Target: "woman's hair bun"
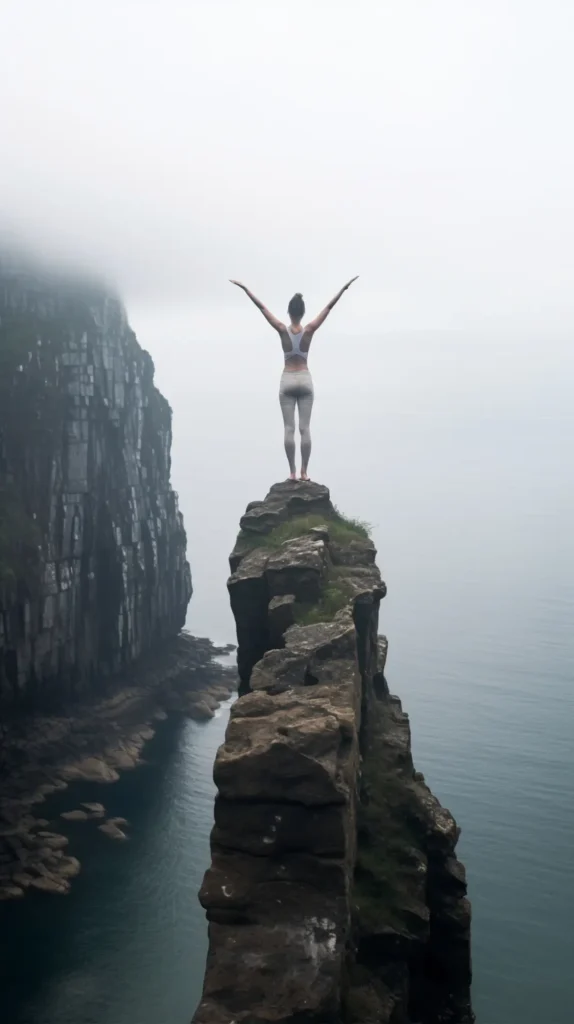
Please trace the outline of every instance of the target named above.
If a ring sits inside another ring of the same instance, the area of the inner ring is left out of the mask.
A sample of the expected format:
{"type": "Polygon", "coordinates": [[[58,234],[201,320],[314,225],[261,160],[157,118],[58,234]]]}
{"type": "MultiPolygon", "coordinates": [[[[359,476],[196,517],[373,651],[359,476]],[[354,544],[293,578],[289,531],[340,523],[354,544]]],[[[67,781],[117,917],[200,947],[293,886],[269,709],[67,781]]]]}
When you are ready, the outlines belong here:
{"type": "Polygon", "coordinates": [[[305,313],[305,305],[302,294],[303,293],[297,292],[290,301],[288,307],[288,312],[294,321],[300,321],[305,313]]]}

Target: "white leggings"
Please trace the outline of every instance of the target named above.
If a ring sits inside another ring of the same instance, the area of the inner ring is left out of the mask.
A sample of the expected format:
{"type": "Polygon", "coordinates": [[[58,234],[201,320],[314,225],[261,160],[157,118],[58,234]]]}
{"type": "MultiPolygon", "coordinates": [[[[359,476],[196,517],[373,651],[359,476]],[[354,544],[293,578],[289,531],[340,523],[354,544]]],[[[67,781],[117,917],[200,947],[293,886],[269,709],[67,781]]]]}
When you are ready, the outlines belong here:
{"type": "Polygon", "coordinates": [[[284,445],[291,473],[295,474],[295,407],[298,406],[299,428],[301,439],[301,446],[302,472],[306,472],[311,450],[310,421],[314,397],[313,383],[310,372],[306,369],[294,371],[284,371],[281,378],[279,397],[284,423],[284,445]]]}

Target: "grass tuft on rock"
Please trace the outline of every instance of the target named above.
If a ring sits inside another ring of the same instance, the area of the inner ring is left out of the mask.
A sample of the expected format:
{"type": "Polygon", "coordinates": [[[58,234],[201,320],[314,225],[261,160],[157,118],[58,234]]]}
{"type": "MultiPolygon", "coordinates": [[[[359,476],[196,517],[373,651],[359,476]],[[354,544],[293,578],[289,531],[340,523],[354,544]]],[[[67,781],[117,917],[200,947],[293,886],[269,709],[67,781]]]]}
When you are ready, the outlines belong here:
{"type": "Polygon", "coordinates": [[[372,530],[372,524],[358,518],[345,516],[335,505],[334,508],[337,520],[345,524],[353,534],[369,539],[371,538],[372,530]]]}
{"type": "Polygon", "coordinates": [[[371,539],[368,525],[358,520],[348,518],[337,512],[330,516],[318,513],[295,517],[281,524],[266,534],[251,534],[245,531],[239,531],[238,542],[245,550],[260,547],[268,549],[277,549],[285,542],[305,535],[315,528],[324,526],[328,528],[330,538],[339,545],[346,545],[358,539],[371,539]]]}
{"type": "Polygon", "coordinates": [[[351,596],[351,589],[340,581],[329,581],[323,590],[319,601],[311,604],[295,603],[294,608],[295,622],[299,625],[309,625],[321,622],[332,621],[337,613],[347,605],[351,596]]]}

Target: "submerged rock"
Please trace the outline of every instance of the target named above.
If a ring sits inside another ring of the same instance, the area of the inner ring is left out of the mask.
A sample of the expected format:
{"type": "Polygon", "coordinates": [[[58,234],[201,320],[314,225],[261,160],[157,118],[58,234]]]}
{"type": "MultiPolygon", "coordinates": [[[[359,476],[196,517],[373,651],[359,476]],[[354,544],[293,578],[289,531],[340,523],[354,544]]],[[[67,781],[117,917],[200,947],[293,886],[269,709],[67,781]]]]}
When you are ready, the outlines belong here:
{"type": "Polygon", "coordinates": [[[82,806],[88,813],[90,819],[95,818],[102,818],[105,814],[105,809],[104,805],[98,802],[83,802],[82,806]]]}
{"type": "Polygon", "coordinates": [[[13,885],[0,885],[0,901],[3,901],[20,898],[24,896],[24,887],[13,885]]]}
{"type": "Polygon", "coordinates": [[[74,809],[69,811],[60,813],[60,817],[68,821],[87,821],[89,817],[88,813],[81,809],[74,809]]]}
{"type": "Polygon", "coordinates": [[[113,768],[103,759],[95,757],[88,757],[81,761],[65,766],[62,770],[62,774],[67,781],[78,781],[108,783],[112,783],[118,780],[119,776],[118,772],[113,768]]]}
{"type": "Polygon", "coordinates": [[[67,837],[59,834],[44,831],[40,831],[38,835],[42,840],[43,846],[53,850],[60,850],[64,848],[68,845],[69,841],[67,837]]]}
{"type": "Polygon", "coordinates": [[[205,700],[198,700],[193,702],[189,702],[185,711],[188,717],[198,721],[206,721],[214,717],[215,711],[213,706],[205,700]]]}
{"type": "Polygon", "coordinates": [[[47,874],[32,879],[30,884],[33,889],[52,894],[63,895],[67,894],[70,890],[70,883],[64,878],[60,878],[47,874]]]}
{"type": "Polygon", "coordinates": [[[134,743],[132,744],[125,744],[118,748],[108,755],[107,759],[109,769],[115,774],[120,771],[130,771],[136,768],[140,761],[140,751],[141,745],[134,743]]]}
{"type": "Polygon", "coordinates": [[[110,838],[116,840],[127,840],[128,837],[124,831],[111,821],[108,821],[103,824],[98,826],[99,830],[110,838]]]}
{"type": "Polygon", "coordinates": [[[16,886],[20,887],[24,890],[28,888],[34,880],[34,876],[30,874],[23,872],[17,872],[13,874],[12,879],[16,886]]]}
{"type": "Polygon", "coordinates": [[[75,877],[80,873],[81,868],[80,861],[75,857],[70,856],[62,858],[56,872],[61,879],[69,879],[75,877]]]}

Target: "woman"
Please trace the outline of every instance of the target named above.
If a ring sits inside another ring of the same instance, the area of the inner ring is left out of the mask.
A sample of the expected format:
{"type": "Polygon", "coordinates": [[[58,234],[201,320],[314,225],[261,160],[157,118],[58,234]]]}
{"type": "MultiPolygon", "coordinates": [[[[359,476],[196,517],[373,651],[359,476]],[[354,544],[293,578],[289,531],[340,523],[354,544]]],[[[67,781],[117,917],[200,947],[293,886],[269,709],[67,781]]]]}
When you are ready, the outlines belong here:
{"type": "Polygon", "coordinates": [[[241,288],[257,307],[279,335],[284,353],[285,367],[281,379],[279,396],[284,422],[284,443],[290,471],[289,480],[297,480],[295,460],[295,407],[298,406],[299,429],[301,437],[301,467],[300,480],[309,481],[307,470],[311,449],[310,420],[314,396],[313,383],[307,364],[309,350],[313,336],[343,294],[358,277],[353,277],[315,318],[303,327],[302,320],[305,313],[305,305],[301,293],[296,293],[288,304],[289,327],[276,318],[248,288],[239,282],[232,279],[231,283],[241,288]]]}

